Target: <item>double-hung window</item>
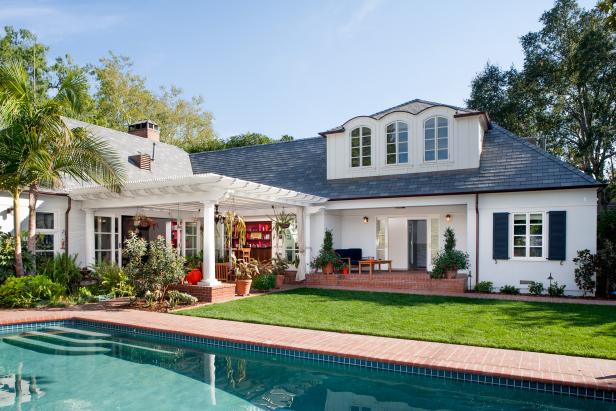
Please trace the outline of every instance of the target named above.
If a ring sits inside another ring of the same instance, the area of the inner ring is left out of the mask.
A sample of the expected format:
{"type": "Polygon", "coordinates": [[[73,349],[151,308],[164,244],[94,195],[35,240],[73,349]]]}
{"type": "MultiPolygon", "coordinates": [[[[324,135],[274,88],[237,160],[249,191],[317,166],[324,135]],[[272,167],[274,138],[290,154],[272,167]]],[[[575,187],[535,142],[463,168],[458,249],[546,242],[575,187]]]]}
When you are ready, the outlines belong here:
{"type": "Polygon", "coordinates": [[[358,167],[371,166],[371,129],[367,127],[357,127],[351,131],[351,167],[358,167]]]}
{"type": "Polygon", "coordinates": [[[36,251],[35,253],[38,261],[44,261],[53,258],[55,246],[55,228],[54,213],[46,212],[36,212],[36,227],[37,231],[36,246],[36,251]]]}
{"type": "Polygon", "coordinates": [[[198,231],[196,222],[185,222],[185,256],[190,257],[198,255],[197,248],[197,243],[198,231]]]}
{"type": "Polygon", "coordinates": [[[408,124],[401,121],[396,121],[386,126],[386,164],[404,164],[408,163],[408,124]]]}
{"type": "Polygon", "coordinates": [[[540,212],[530,212],[526,213],[513,213],[513,257],[522,258],[542,258],[544,255],[544,213],[540,212]]]}
{"type": "Polygon", "coordinates": [[[449,143],[448,122],[447,118],[441,117],[433,117],[425,121],[424,126],[424,161],[428,162],[449,160],[449,143]]]}
{"type": "Polygon", "coordinates": [[[95,227],[94,231],[95,237],[95,259],[96,263],[105,262],[111,263],[114,262],[114,250],[115,252],[114,241],[113,218],[105,216],[95,216],[95,227]]]}

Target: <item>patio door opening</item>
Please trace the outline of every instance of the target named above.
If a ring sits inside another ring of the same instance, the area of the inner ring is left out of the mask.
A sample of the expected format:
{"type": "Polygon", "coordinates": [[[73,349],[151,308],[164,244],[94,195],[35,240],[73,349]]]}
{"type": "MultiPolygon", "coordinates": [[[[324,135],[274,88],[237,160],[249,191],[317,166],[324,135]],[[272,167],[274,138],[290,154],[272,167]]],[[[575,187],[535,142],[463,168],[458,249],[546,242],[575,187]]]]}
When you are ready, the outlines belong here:
{"type": "Polygon", "coordinates": [[[427,267],[427,224],[426,220],[408,220],[407,224],[408,238],[408,270],[425,270],[427,267]]]}

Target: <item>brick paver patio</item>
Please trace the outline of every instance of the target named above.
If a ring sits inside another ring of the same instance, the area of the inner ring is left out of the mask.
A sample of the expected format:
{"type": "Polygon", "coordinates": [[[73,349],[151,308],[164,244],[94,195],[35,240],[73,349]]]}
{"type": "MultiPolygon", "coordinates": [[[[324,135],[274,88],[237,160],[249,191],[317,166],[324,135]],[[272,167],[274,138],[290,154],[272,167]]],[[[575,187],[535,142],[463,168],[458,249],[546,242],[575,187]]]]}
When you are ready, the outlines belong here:
{"type": "Polygon", "coordinates": [[[378,361],[449,370],[542,382],[616,391],[616,361],[539,353],[418,341],[272,326],[131,310],[115,309],[104,309],[93,305],[67,310],[0,310],[0,325],[40,321],[78,319],[110,323],[162,331],[170,331],[183,334],[279,348],[285,348],[378,361]]]}

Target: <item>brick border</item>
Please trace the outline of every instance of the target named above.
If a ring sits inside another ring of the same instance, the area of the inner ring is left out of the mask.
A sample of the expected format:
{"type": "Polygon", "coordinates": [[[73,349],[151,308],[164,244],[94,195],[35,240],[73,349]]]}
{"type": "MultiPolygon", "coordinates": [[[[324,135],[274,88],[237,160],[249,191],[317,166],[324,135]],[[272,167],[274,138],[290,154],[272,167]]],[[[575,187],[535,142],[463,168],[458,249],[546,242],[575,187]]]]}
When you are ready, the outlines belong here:
{"type": "Polygon", "coordinates": [[[181,284],[173,285],[168,288],[171,290],[175,290],[189,294],[197,298],[199,302],[216,303],[228,301],[232,300],[235,296],[235,284],[223,283],[213,287],[185,284],[181,284]]]}

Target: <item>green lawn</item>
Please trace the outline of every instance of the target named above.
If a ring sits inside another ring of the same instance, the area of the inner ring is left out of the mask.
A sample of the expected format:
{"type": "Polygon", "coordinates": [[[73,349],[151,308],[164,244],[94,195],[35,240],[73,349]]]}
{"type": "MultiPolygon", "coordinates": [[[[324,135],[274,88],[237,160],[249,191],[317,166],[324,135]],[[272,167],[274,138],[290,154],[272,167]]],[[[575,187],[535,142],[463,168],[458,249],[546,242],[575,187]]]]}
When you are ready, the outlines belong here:
{"type": "Polygon", "coordinates": [[[349,291],[301,288],[294,290],[180,311],[176,314],[296,327],[431,341],[583,356],[616,359],[616,306],[608,306],[511,301],[349,291]]]}

